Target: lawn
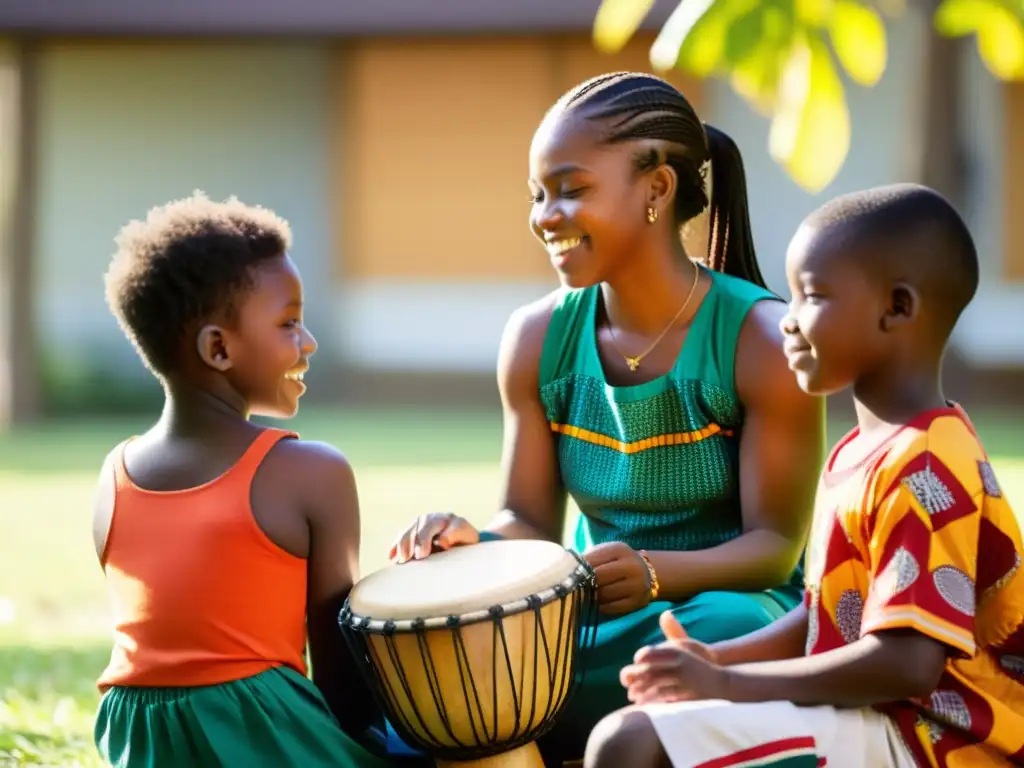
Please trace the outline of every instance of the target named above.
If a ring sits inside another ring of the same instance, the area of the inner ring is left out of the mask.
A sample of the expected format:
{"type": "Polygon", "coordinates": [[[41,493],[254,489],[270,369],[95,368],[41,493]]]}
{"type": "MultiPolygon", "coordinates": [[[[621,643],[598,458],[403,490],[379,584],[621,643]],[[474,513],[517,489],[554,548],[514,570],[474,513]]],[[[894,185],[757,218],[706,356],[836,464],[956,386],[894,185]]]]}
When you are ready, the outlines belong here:
{"type": "MultiPolygon", "coordinates": [[[[144,426],[144,421],[63,422],[0,438],[0,756],[0,766],[99,766],[91,741],[91,722],[97,699],[94,682],[110,654],[102,579],[92,551],[89,516],[94,475],[106,451],[120,439],[144,426]]],[[[356,467],[363,510],[363,566],[366,573],[382,566],[392,537],[413,515],[430,510],[451,510],[481,524],[492,514],[497,490],[500,420],[494,412],[462,410],[310,410],[293,425],[307,438],[328,440],[344,449],[356,467]]],[[[1002,413],[976,414],[978,427],[992,454],[1003,485],[1012,499],[1024,502],[1024,417],[1002,413]]],[[[836,422],[830,430],[833,439],[845,426],[836,422]]]]}

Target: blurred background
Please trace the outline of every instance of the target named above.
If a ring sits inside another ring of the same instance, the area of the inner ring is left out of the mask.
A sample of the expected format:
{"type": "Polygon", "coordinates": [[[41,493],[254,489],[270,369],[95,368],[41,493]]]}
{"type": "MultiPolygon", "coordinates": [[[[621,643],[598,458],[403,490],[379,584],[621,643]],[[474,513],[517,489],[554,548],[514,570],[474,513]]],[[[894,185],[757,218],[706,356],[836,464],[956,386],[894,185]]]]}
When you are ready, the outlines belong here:
{"type": "MultiPolygon", "coordinates": [[[[114,0],[0,0],[0,765],[95,766],[90,733],[97,677],[110,650],[103,586],[90,539],[91,485],[107,450],[154,419],[161,395],[105,307],[102,279],[119,228],[151,207],[200,189],[217,199],[231,195],[272,208],[291,222],[307,293],[307,320],[319,343],[298,428],[304,436],[336,443],[356,464],[364,515],[364,570],[381,567],[391,538],[408,519],[427,510],[453,510],[481,523],[495,510],[501,430],[494,375],[499,337],[510,311],[556,286],[548,259],[528,230],[527,149],[539,118],[561,93],[586,77],[613,70],[652,70],[651,45],[680,52],[678,66],[664,74],[686,94],[703,118],[731,133],[745,155],[754,234],[763,271],[772,289],[788,297],[783,271],[785,247],[801,219],[828,197],[897,180],[929,183],[955,202],[974,232],[982,262],[981,292],[958,328],[948,363],[946,392],[973,412],[1011,498],[1024,505],[1024,85],[1006,54],[1024,35],[989,22],[999,46],[987,56],[979,24],[937,30],[936,3],[860,7],[851,0],[698,0],[687,30],[674,2],[635,3],[602,22],[622,34],[600,37],[599,0],[183,0],[143,3],[114,0]],[[797,66],[792,33],[778,33],[779,17],[810,40],[806,67],[797,66]],[[782,110],[798,110],[804,133],[781,135],[782,110]],[[815,24],[801,28],[800,14],[817,14],[815,24]]],[[[829,420],[832,440],[849,426],[849,411],[839,399],[829,420]]]]}

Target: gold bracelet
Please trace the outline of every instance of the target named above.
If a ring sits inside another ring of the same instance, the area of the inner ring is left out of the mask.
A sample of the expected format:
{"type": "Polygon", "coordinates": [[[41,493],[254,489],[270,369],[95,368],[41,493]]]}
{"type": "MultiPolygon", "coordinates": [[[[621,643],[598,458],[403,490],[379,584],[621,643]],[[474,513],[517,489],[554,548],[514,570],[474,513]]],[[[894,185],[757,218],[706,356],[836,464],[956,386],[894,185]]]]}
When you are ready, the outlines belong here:
{"type": "Polygon", "coordinates": [[[638,553],[644,561],[648,571],[650,583],[650,602],[656,600],[660,591],[660,585],[653,565],[646,550],[639,550],[638,553]]]}

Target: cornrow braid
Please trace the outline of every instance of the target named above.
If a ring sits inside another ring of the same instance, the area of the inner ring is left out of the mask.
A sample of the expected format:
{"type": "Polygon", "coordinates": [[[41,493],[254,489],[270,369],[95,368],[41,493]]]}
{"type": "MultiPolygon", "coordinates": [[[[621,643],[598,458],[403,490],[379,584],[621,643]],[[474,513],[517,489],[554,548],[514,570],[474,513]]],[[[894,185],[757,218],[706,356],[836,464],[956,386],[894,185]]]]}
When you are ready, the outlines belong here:
{"type": "Polygon", "coordinates": [[[635,167],[641,172],[651,170],[664,162],[676,172],[678,182],[674,206],[675,220],[680,227],[710,207],[708,251],[701,260],[711,269],[736,276],[764,287],[765,282],[757,261],[750,225],[744,169],[739,149],[724,132],[702,123],[682,93],[665,80],[646,73],[616,72],[598,76],[580,84],[564,95],[555,106],[566,112],[585,108],[587,119],[607,126],[601,141],[608,144],[645,139],[664,141],[668,146],[664,158],[655,150],[638,153],[635,167]],[[712,175],[712,196],[709,202],[705,182],[709,162],[712,175]]]}
{"type": "Polygon", "coordinates": [[[712,184],[711,207],[709,219],[709,248],[707,264],[711,269],[743,278],[762,287],[768,288],[757,261],[750,219],[744,167],[739,148],[726,133],[710,125],[705,125],[711,157],[712,184]]]}

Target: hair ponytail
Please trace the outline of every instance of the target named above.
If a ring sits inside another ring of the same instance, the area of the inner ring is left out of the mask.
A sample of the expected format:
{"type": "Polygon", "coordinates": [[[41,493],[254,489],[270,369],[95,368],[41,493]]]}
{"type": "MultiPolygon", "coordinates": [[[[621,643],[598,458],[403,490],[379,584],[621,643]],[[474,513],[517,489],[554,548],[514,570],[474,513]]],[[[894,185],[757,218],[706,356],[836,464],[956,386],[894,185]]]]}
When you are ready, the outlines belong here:
{"type": "Polygon", "coordinates": [[[744,166],[739,148],[727,134],[711,125],[705,124],[711,165],[711,195],[708,225],[708,243],[707,266],[713,270],[741,278],[762,287],[767,287],[757,261],[750,220],[744,166]]]}

